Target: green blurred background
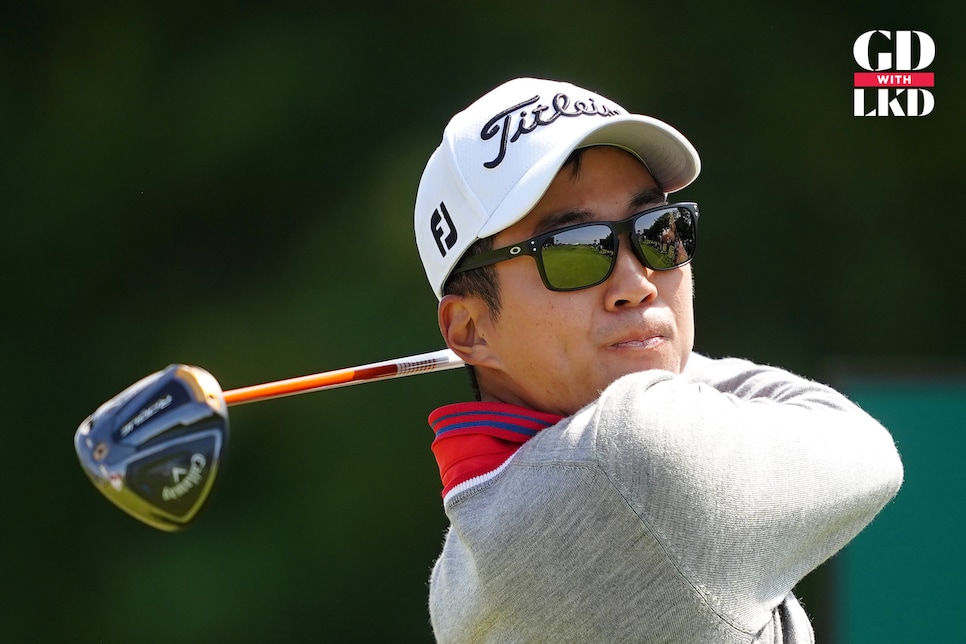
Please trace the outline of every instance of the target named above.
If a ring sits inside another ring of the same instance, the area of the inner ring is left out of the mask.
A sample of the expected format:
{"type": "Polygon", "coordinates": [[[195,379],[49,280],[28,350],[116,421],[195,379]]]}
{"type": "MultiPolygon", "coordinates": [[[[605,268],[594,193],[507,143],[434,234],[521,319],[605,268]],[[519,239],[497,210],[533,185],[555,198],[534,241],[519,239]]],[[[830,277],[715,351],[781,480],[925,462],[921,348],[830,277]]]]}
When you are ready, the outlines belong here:
{"type": "MultiPolygon", "coordinates": [[[[676,5],[638,1],[526,3],[496,1],[485,3],[410,2],[393,4],[204,2],[130,3],[106,6],[71,3],[5,3],[0,12],[0,257],[5,300],[0,314],[3,524],[0,552],[0,607],[5,641],[123,642],[216,641],[430,641],[425,584],[446,525],[426,415],[436,406],[469,397],[460,370],[233,408],[231,454],[210,507],[188,531],[170,536],[142,526],[102,499],[81,473],[71,446],[74,429],[89,412],[133,381],[172,362],[196,363],[214,373],[225,389],[440,348],[434,304],[415,251],[410,221],[417,180],[449,117],[485,91],[514,75],[568,79],[680,127],[702,154],[703,175],[680,196],[702,206],[702,242],[697,264],[697,350],[714,356],[741,355],[828,381],[841,366],[956,368],[966,363],[963,307],[966,222],[956,198],[966,137],[966,52],[962,3],[832,2],[786,5],[757,1],[676,5]],[[930,34],[937,44],[935,111],[925,118],[852,117],[853,40],[869,29],[916,29],[930,34]]],[[[820,633],[834,633],[835,589],[824,567],[802,590],[820,633]]],[[[902,493],[887,513],[901,511],[902,493]]]]}

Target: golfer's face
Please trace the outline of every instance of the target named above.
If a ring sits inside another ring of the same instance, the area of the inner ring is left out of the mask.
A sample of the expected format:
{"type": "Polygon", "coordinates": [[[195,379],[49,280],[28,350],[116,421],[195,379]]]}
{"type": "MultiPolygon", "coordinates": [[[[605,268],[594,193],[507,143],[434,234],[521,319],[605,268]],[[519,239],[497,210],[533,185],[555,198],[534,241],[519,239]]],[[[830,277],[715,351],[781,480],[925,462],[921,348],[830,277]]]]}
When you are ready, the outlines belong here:
{"type": "MultiPolygon", "coordinates": [[[[499,368],[480,371],[481,383],[493,399],[569,415],[595,399],[604,388],[622,375],[648,369],[661,369],[679,373],[684,369],[694,341],[691,266],[656,273],[644,266],[631,250],[629,240],[621,237],[613,271],[606,281],[594,287],[568,292],[549,291],[543,284],[533,258],[523,257],[496,264],[501,304],[499,317],[486,329],[486,341],[499,358],[499,368]]],[[[560,227],[591,221],[617,221],[662,202],[663,195],[644,165],[635,156],[615,147],[595,147],[585,151],[575,175],[573,165],[562,168],[541,200],[524,219],[495,236],[494,247],[499,248],[560,227]]]]}

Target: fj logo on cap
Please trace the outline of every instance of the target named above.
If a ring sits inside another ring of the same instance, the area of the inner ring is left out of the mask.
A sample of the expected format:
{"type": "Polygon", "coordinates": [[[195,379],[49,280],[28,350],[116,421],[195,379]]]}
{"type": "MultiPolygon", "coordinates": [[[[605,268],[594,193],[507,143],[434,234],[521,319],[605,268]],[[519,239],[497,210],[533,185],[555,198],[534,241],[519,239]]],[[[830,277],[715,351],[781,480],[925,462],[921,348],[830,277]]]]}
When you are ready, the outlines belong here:
{"type": "Polygon", "coordinates": [[[482,140],[487,141],[499,135],[499,149],[496,157],[490,161],[483,163],[484,167],[492,169],[500,165],[505,157],[509,143],[517,141],[521,136],[531,133],[539,127],[549,125],[561,117],[596,116],[608,117],[620,114],[619,110],[596,104],[593,97],[572,102],[566,94],[559,93],[554,96],[549,105],[539,104],[540,96],[538,95],[501,111],[486,122],[481,131],[482,140]],[[523,108],[538,104],[529,110],[523,108]]]}
{"type": "Polygon", "coordinates": [[[934,40],[925,32],[904,30],[896,31],[875,30],[863,33],[855,41],[853,47],[853,57],[858,66],[866,71],[854,73],[853,116],[925,116],[933,111],[935,100],[930,90],[934,84],[934,73],[921,71],[932,65],[936,51],[934,40]]]}
{"type": "Polygon", "coordinates": [[[441,255],[445,257],[448,250],[452,249],[458,238],[458,233],[446,208],[445,204],[442,201],[439,206],[434,212],[430,220],[430,224],[432,235],[435,240],[441,255]],[[449,230],[441,225],[444,221],[449,230]]]}

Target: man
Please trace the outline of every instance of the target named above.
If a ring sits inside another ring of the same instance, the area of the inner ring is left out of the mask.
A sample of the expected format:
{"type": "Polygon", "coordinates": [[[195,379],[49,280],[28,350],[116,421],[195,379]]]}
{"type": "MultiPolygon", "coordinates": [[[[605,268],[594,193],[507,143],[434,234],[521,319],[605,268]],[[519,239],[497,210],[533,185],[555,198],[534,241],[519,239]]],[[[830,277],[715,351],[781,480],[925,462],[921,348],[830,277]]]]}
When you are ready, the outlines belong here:
{"type": "Polygon", "coordinates": [[[524,77],[494,89],[451,120],[421,179],[415,207],[415,234],[426,273],[439,299],[439,326],[448,345],[470,365],[478,401],[447,406],[430,415],[450,530],[430,580],[430,614],[438,641],[551,642],[813,642],[813,630],[792,589],[803,577],[850,541],[899,490],[902,466],[888,431],[838,393],[787,372],[737,359],[714,360],[693,352],[692,261],[696,247],[698,208],[693,203],[668,203],[667,195],[693,182],[701,168],[696,151],[678,131],[657,119],[628,113],[613,101],[570,84],[524,77]]]}

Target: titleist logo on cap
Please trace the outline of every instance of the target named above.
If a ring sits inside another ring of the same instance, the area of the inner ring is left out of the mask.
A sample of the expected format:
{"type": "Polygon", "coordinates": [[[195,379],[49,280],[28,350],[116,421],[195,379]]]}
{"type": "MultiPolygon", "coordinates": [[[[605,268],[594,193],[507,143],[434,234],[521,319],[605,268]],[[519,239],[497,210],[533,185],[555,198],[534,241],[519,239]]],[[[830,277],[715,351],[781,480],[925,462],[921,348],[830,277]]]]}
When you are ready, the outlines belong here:
{"type": "Polygon", "coordinates": [[[499,135],[499,151],[495,158],[482,164],[489,169],[497,168],[504,159],[509,144],[517,141],[520,137],[533,131],[539,127],[549,125],[561,117],[596,116],[608,117],[621,114],[621,110],[613,109],[603,104],[597,105],[593,97],[575,101],[571,105],[570,97],[563,93],[558,93],[552,99],[549,105],[539,104],[540,96],[538,95],[501,111],[486,122],[481,131],[482,140],[487,141],[499,135]],[[529,110],[522,108],[538,104],[529,110]]]}

